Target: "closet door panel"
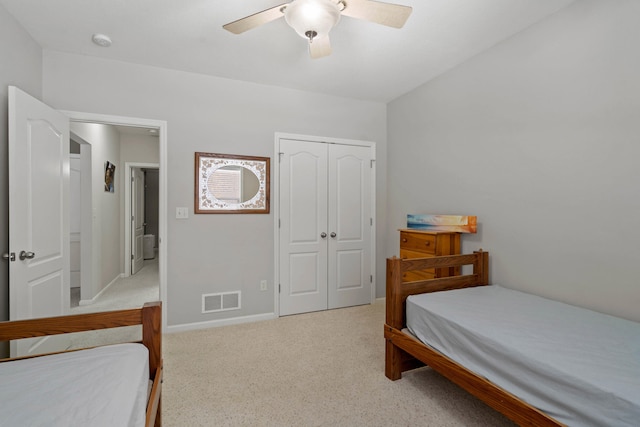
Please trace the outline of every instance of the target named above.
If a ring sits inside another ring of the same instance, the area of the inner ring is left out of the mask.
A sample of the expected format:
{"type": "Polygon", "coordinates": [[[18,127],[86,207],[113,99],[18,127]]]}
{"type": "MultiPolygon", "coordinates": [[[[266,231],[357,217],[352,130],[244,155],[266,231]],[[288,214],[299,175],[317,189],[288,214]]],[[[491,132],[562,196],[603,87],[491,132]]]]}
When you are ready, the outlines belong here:
{"type": "Polygon", "coordinates": [[[280,166],[280,315],[286,315],[327,309],[327,150],[324,144],[299,141],[282,140],[280,146],[281,155],[280,166]]]}
{"type": "Polygon", "coordinates": [[[371,152],[369,147],[342,145],[329,145],[328,165],[329,169],[328,220],[329,238],[328,259],[328,308],[336,308],[371,303],[371,152]]]}

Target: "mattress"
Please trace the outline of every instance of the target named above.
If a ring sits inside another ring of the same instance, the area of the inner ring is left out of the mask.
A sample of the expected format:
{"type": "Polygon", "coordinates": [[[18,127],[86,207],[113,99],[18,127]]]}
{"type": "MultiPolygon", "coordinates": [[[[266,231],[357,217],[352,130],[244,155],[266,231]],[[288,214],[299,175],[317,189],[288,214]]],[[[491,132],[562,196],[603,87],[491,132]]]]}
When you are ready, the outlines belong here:
{"type": "Polygon", "coordinates": [[[419,340],[563,423],[572,426],[637,426],[640,419],[640,324],[495,285],[416,295],[407,298],[407,327],[419,340]]]}
{"type": "Polygon", "coordinates": [[[144,426],[149,376],[148,349],[140,344],[117,344],[91,349],[0,363],[0,425],[7,426],[98,426],[144,426]]]}

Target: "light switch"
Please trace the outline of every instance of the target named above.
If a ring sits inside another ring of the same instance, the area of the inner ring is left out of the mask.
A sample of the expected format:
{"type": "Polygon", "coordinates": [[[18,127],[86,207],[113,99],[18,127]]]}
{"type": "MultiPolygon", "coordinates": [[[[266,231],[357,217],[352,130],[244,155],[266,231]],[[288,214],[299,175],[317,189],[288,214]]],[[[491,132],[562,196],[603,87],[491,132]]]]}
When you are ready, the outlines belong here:
{"type": "Polygon", "coordinates": [[[188,212],[188,208],[186,207],[177,207],[176,210],[176,219],[187,219],[189,215],[188,212]]]}

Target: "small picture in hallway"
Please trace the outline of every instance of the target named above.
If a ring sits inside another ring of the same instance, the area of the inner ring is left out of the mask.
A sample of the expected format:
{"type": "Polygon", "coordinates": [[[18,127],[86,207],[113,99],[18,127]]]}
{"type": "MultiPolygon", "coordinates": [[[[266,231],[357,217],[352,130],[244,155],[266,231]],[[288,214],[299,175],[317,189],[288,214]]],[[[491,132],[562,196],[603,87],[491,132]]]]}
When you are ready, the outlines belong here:
{"type": "Polygon", "coordinates": [[[116,166],[110,162],[106,160],[105,167],[105,185],[104,187],[106,192],[110,192],[113,193],[114,191],[114,186],[115,172],[116,166]]]}

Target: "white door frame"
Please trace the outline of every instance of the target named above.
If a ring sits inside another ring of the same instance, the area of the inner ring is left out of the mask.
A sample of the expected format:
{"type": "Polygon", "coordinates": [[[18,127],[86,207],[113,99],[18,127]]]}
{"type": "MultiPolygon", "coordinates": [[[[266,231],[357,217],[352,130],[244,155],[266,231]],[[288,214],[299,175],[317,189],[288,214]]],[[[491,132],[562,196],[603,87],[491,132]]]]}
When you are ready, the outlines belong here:
{"type": "Polygon", "coordinates": [[[125,221],[125,231],[124,235],[125,239],[124,277],[129,277],[131,274],[131,252],[132,240],[131,219],[132,215],[131,194],[131,189],[132,169],[135,168],[160,169],[160,165],[157,163],[125,162],[125,205],[124,209],[125,221]]]}
{"type": "Polygon", "coordinates": [[[279,242],[280,196],[279,190],[280,180],[280,170],[279,166],[280,154],[280,139],[288,139],[329,144],[338,144],[370,147],[371,153],[372,165],[371,170],[371,215],[373,222],[371,226],[371,273],[372,277],[371,290],[371,303],[375,302],[376,282],[376,194],[376,146],[375,142],[326,137],[295,134],[276,132],[274,140],[273,184],[272,193],[271,191],[273,203],[271,203],[274,214],[274,310],[275,316],[280,316],[279,297],[279,292],[280,274],[279,270],[280,262],[280,246],[279,242]]]}
{"type": "MultiPolygon", "coordinates": [[[[71,121],[76,122],[98,123],[114,125],[119,125],[136,127],[153,128],[158,129],[159,145],[159,230],[158,243],[159,251],[158,255],[159,259],[159,276],[160,298],[162,302],[162,325],[165,331],[167,327],[167,285],[166,281],[167,273],[167,249],[168,240],[167,225],[167,122],[162,120],[147,119],[118,116],[72,111],[60,111],[69,117],[71,121]]],[[[125,225],[129,222],[125,220],[125,225]]]]}
{"type": "Polygon", "coordinates": [[[92,185],[92,147],[90,143],[82,138],[72,131],[70,131],[70,138],[80,145],[81,173],[81,260],[81,277],[80,306],[85,301],[90,301],[93,297],[93,255],[93,229],[92,200],[93,196],[92,185]]]}

